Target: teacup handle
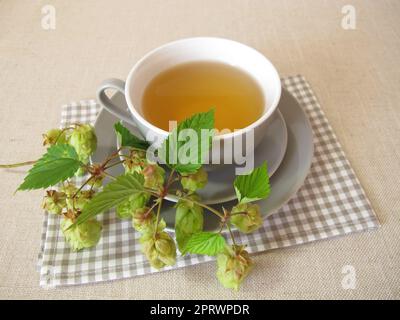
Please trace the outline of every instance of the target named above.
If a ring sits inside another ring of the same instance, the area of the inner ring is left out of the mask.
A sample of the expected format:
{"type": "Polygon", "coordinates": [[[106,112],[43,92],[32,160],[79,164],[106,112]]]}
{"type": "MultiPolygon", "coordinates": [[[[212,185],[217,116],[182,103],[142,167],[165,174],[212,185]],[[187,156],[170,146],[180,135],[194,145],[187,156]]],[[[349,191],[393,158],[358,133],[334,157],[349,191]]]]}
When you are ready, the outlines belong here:
{"type": "Polygon", "coordinates": [[[114,78],[110,78],[103,81],[97,91],[97,96],[98,100],[103,107],[112,114],[121,119],[132,125],[136,126],[136,125],[131,116],[128,110],[124,110],[116,105],[109,99],[105,93],[106,89],[114,89],[125,95],[125,82],[119,79],[114,78]]]}

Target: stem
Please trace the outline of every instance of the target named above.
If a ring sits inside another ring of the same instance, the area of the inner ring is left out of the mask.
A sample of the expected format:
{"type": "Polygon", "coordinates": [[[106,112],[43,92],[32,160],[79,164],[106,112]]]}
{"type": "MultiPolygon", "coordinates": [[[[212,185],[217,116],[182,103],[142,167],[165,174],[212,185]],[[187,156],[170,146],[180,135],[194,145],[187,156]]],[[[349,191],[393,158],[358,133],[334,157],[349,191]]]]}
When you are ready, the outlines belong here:
{"type": "Polygon", "coordinates": [[[118,148],[117,150],[107,157],[105,161],[103,162],[102,167],[105,167],[111,160],[117,156],[119,156],[119,152],[121,151],[122,147],[118,148]]]}
{"type": "Polygon", "coordinates": [[[159,203],[157,211],[156,222],[155,227],[154,234],[154,236],[157,232],[159,221],[160,214],[163,198],[159,198],[159,203]]]}
{"type": "Polygon", "coordinates": [[[116,180],[116,177],[104,171],[103,173],[108,177],[114,180],[116,180]]]}
{"type": "Polygon", "coordinates": [[[110,168],[120,164],[124,162],[125,161],[119,161],[117,162],[104,167],[104,170],[106,170],[110,168]]]}
{"type": "Polygon", "coordinates": [[[9,164],[0,164],[0,168],[11,168],[23,166],[31,165],[35,163],[36,161],[36,160],[34,161],[28,161],[19,163],[9,164]]]}
{"type": "MultiPolygon", "coordinates": [[[[207,205],[197,201],[183,197],[167,193],[166,196],[175,197],[181,200],[187,200],[192,202],[210,211],[216,215],[220,218],[223,219],[224,217],[219,211],[207,205]]],[[[151,194],[156,197],[160,197],[160,194],[159,194],[155,192],[151,189],[145,188],[145,191],[150,193],[151,194]]]]}
{"type": "Polygon", "coordinates": [[[226,224],[230,234],[230,236],[232,240],[233,244],[235,247],[235,249],[237,245],[236,244],[234,236],[230,226],[229,222],[226,224]]]}
{"type": "Polygon", "coordinates": [[[88,184],[93,177],[94,176],[90,176],[80,187],[75,193],[72,197],[74,199],[81,190],[82,190],[84,186],[88,184]]]}
{"type": "Polygon", "coordinates": [[[173,179],[172,179],[175,172],[175,169],[171,169],[173,170],[171,171],[166,185],[165,190],[167,192],[169,187],[173,181],[173,179]]]}

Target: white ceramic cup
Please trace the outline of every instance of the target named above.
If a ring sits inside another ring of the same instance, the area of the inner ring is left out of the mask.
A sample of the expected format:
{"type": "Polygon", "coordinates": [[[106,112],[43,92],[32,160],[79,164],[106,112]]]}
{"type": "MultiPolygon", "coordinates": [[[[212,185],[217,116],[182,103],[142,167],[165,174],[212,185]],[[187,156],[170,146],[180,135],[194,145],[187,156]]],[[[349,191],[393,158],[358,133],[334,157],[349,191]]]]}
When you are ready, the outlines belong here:
{"type": "MultiPolygon", "coordinates": [[[[137,127],[145,138],[150,133],[158,139],[165,139],[169,132],[155,126],[144,118],[142,110],[142,99],[145,89],[151,80],[161,72],[179,64],[198,61],[209,61],[227,64],[245,71],[257,82],[263,94],[265,103],[263,114],[259,119],[247,127],[226,134],[216,135],[213,139],[213,145],[219,145],[221,151],[229,139],[232,146],[234,139],[244,138],[247,131],[254,131],[254,148],[258,145],[264,136],[269,120],[276,109],[281,95],[281,84],[279,75],[272,63],[263,54],[248,46],[228,39],[207,37],[197,37],[184,39],[168,43],[149,52],[134,65],[125,82],[118,79],[108,79],[102,82],[97,92],[97,98],[106,109],[117,117],[137,127]],[[123,110],[112,103],[105,93],[106,89],[114,89],[124,93],[129,110],[123,110]]],[[[249,152],[244,142],[241,150],[233,149],[233,153],[230,157],[236,160],[235,153],[249,152]]],[[[227,153],[222,152],[218,156],[221,164],[228,163],[224,159],[227,153]]]]}

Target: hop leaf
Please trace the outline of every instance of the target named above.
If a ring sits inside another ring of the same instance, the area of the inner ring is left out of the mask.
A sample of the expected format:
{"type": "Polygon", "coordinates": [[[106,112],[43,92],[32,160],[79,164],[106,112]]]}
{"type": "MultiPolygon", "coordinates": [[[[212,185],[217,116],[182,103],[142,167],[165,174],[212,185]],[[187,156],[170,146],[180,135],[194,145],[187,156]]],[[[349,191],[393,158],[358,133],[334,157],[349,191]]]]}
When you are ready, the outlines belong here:
{"type": "Polygon", "coordinates": [[[217,256],[217,277],[220,282],[224,287],[233,289],[237,290],[244,279],[248,274],[251,269],[253,264],[250,258],[248,253],[243,246],[230,247],[226,246],[225,250],[217,256]]]}
{"type": "Polygon", "coordinates": [[[189,192],[194,192],[198,190],[204,188],[208,181],[208,175],[206,171],[202,168],[201,167],[198,171],[192,174],[184,175],[182,176],[181,181],[182,187],[186,190],[191,191],[189,192]]]}
{"type": "Polygon", "coordinates": [[[72,146],[65,144],[61,144],[59,145],[54,145],[48,148],[46,153],[39,159],[29,171],[27,176],[24,178],[24,182],[19,186],[18,190],[27,190],[44,188],[55,185],[59,182],[64,181],[69,178],[72,177],[82,164],[79,160],[76,151],[72,146]]]}
{"type": "Polygon", "coordinates": [[[83,163],[87,163],[89,158],[94,152],[97,146],[97,138],[95,134],[94,128],[89,124],[83,124],[77,126],[72,132],[69,138],[69,144],[74,147],[79,157],[79,160],[83,162],[83,163]]]}
{"type": "Polygon", "coordinates": [[[149,143],[148,142],[138,138],[135,136],[125,127],[119,122],[118,122],[114,124],[114,128],[118,138],[121,146],[126,147],[131,147],[145,150],[149,147],[149,143]]]}
{"type": "Polygon", "coordinates": [[[144,191],[143,184],[144,186],[144,177],[139,174],[135,173],[133,174],[127,174],[119,176],[118,178],[105,186],[102,191],[96,194],[91,201],[84,206],[82,213],[75,223],[80,224],[100,213],[119,205],[133,195],[144,191]]]}
{"type": "Polygon", "coordinates": [[[237,176],[234,182],[234,186],[239,202],[244,203],[262,199],[267,198],[270,192],[269,178],[266,163],[264,162],[261,166],[253,170],[250,174],[246,175],[241,175],[237,176]]]}
{"type": "Polygon", "coordinates": [[[150,198],[150,194],[146,192],[141,192],[132,195],[126,200],[120,204],[116,207],[116,213],[119,218],[124,219],[130,219],[136,210],[144,208],[150,198]]]}
{"type": "Polygon", "coordinates": [[[203,229],[204,220],[203,215],[203,208],[196,204],[195,204],[189,200],[192,199],[198,200],[198,195],[193,195],[187,200],[181,200],[177,203],[176,208],[175,226],[176,238],[179,250],[183,252],[187,242],[193,234],[201,232],[203,229]]]}
{"type": "Polygon", "coordinates": [[[182,174],[195,173],[202,165],[209,150],[214,132],[214,111],[213,109],[208,112],[198,113],[191,117],[179,123],[177,127],[169,134],[159,150],[159,156],[170,168],[174,168],[178,172],[182,174]],[[192,129],[198,138],[190,140],[190,143],[179,139],[180,135],[185,129],[192,129]],[[182,160],[181,154],[193,148],[196,152],[190,152],[188,163],[182,163],[181,158],[182,160]],[[207,135],[202,135],[202,129],[208,130],[207,135]]]}
{"type": "Polygon", "coordinates": [[[217,254],[223,250],[225,245],[225,240],[223,236],[219,233],[205,232],[200,232],[192,235],[187,242],[185,247],[182,253],[185,254],[185,253],[200,254],[206,255],[213,256],[217,254]]]}
{"type": "Polygon", "coordinates": [[[176,260],[176,247],[174,242],[172,238],[166,232],[162,231],[163,232],[158,232],[154,235],[153,233],[145,233],[140,239],[142,246],[142,251],[153,268],[160,269],[166,266],[171,266],[175,264],[176,260]]]}
{"type": "Polygon", "coordinates": [[[78,251],[84,248],[94,247],[98,242],[100,238],[102,228],[101,223],[94,219],[89,220],[79,225],[73,225],[72,220],[68,219],[64,219],[61,223],[61,229],[65,237],[65,239],[68,243],[73,251],[78,251]]]}
{"type": "Polygon", "coordinates": [[[260,207],[256,204],[247,203],[243,203],[233,207],[231,212],[232,214],[230,220],[239,230],[245,233],[249,233],[254,231],[262,225],[263,221],[262,217],[260,213],[260,207]]]}

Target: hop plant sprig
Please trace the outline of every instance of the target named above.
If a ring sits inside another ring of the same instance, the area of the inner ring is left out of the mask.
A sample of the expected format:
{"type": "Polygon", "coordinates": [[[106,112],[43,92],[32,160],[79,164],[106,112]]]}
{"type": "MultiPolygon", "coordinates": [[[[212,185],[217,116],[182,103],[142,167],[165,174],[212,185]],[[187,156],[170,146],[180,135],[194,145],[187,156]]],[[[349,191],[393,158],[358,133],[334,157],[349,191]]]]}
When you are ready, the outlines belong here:
{"type": "Polygon", "coordinates": [[[269,196],[270,189],[266,162],[248,174],[236,177],[234,185],[238,201],[232,208],[217,209],[204,204],[197,191],[207,186],[208,175],[202,166],[211,143],[214,125],[214,111],[203,112],[183,121],[171,132],[158,151],[159,158],[164,166],[147,160],[146,153],[149,144],[133,135],[119,122],[114,127],[121,147],[111,154],[101,163],[89,163],[90,156],[96,151],[97,139],[93,126],[86,124],[75,124],[63,129],[51,129],[43,135],[43,144],[48,147],[47,151],[39,160],[0,166],[4,168],[34,164],[18,190],[48,188],[43,199],[42,206],[47,212],[60,216],[60,227],[66,241],[72,250],[77,251],[95,246],[100,241],[102,226],[95,216],[114,208],[118,217],[122,219],[131,219],[133,229],[140,234],[140,241],[142,252],[152,267],[158,269],[176,264],[177,247],[182,254],[197,254],[217,256],[217,278],[223,286],[237,290],[251,270],[253,263],[243,244],[238,244],[235,239],[234,226],[240,232],[249,233],[258,229],[262,224],[261,208],[254,202],[269,196]],[[189,163],[184,162],[177,156],[186,148],[185,144],[172,140],[185,129],[191,129],[198,133],[205,129],[211,130],[209,135],[198,135],[207,140],[194,142],[199,151],[192,154],[189,163]],[[181,186],[172,194],[177,198],[175,224],[175,239],[165,230],[166,224],[161,215],[164,198],[171,195],[171,186],[181,186]],[[220,220],[220,230],[216,232],[204,232],[204,211],[214,213],[220,220]],[[125,167],[125,173],[117,177],[111,176],[108,171],[112,167],[121,164],[125,167]],[[76,185],[73,180],[74,176],[86,174],[83,184],[76,185]],[[226,240],[224,230],[226,230],[231,241],[226,240]],[[103,186],[106,177],[112,180],[103,186]]]}

